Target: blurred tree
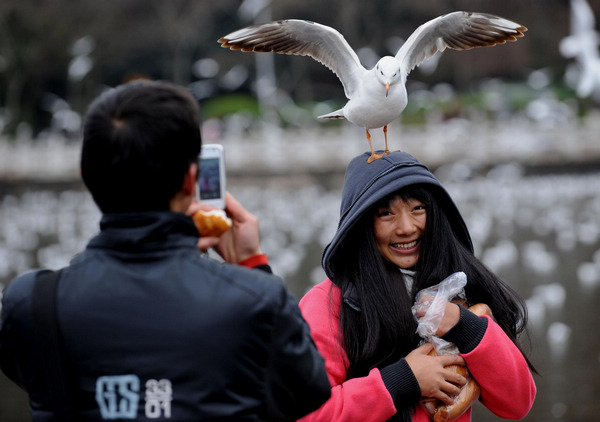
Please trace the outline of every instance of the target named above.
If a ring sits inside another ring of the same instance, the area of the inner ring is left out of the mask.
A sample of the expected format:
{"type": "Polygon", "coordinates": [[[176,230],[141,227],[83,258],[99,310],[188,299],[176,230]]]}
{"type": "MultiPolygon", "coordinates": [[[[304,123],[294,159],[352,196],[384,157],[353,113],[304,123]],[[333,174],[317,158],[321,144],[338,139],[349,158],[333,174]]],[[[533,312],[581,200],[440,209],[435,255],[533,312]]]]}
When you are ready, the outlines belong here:
{"type": "Polygon", "coordinates": [[[217,2],[206,0],[171,0],[167,1],[123,0],[116,2],[100,2],[89,0],[73,2],[65,0],[3,0],[0,4],[0,110],[4,125],[0,125],[0,133],[14,134],[20,122],[27,122],[36,134],[47,127],[52,116],[44,108],[44,98],[50,93],[66,100],[76,111],[83,112],[87,103],[106,86],[113,86],[135,77],[146,77],[158,79],[168,79],[181,84],[190,82],[191,64],[197,56],[209,56],[208,40],[217,47],[213,34],[217,32],[215,26],[240,3],[235,0],[221,0],[217,2]],[[83,79],[75,82],[68,80],[68,69],[72,59],[71,46],[83,36],[88,36],[95,41],[95,48],[91,55],[94,65],[83,79]]]}
{"type": "MultiPolygon", "coordinates": [[[[113,86],[135,77],[168,79],[184,85],[196,80],[190,68],[197,59],[210,57],[216,60],[220,69],[211,82],[214,86],[235,66],[244,66],[249,74],[247,81],[238,88],[238,92],[249,92],[255,79],[255,57],[220,49],[216,39],[251,22],[238,13],[243,0],[133,0],[107,1],[85,0],[1,0],[0,5],[0,133],[14,134],[20,122],[27,122],[33,129],[34,135],[46,128],[51,118],[45,100],[50,94],[64,100],[75,112],[83,113],[88,102],[107,86],[113,86]],[[85,37],[93,40],[94,48],[82,64],[92,65],[81,78],[68,78],[74,42],[85,37]]],[[[368,57],[389,54],[421,24],[439,15],[456,10],[470,10],[494,13],[519,22],[530,28],[525,37],[515,44],[465,52],[446,51],[433,74],[427,75],[416,69],[410,76],[411,81],[427,83],[448,82],[460,90],[469,89],[483,77],[501,77],[523,81],[531,69],[552,68],[555,74],[562,76],[566,62],[558,53],[558,41],[568,33],[568,0],[507,0],[500,2],[485,0],[422,0],[415,2],[376,0],[365,2],[342,0],[278,0],[268,2],[272,19],[298,18],[311,20],[334,27],[342,33],[367,65],[368,57]]],[[[275,60],[277,85],[299,103],[334,99],[342,102],[344,95],[338,80],[328,69],[308,58],[276,55],[275,60]]],[[[592,8],[600,14],[600,2],[590,1],[592,8]]],[[[222,84],[213,96],[231,89],[222,84]]]]}
{"type": "Polygon", "coordinates": [[[14,132],[19,122],[26,121],[39,126],[47,123],[41,117],[40,105],[44,91],[51,85],[58,90],[64,90],[64,78],[68,61],[68,50],[63,47],[69,42],[73,22],[69,18],[73,15],[65,13],[60,0],[43,1],[43,13],[40,13],[41,2],[31,2],[16,0],[4,0],[0,5],[0,52],[5,62],[3,71],[0,75],[2,83],[0,94],[4,107],[5,131],[14,132]],[[61,20],[65,25],[55,25],[61,20]]]}

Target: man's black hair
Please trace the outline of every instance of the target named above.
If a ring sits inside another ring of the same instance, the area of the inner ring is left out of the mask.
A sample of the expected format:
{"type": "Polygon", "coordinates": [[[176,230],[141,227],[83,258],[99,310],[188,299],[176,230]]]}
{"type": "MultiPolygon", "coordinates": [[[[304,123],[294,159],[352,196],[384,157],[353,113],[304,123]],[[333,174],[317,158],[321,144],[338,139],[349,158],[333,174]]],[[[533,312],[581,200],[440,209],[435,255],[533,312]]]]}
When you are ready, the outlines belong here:
{"type": "Polygon", "coordinates": [[[153,211],[169,210],[169,201],[181,187],[190,164],[196,162],[200,152],[201,144],[199,107],[192,95],[186,90],[170,83],[153,81],[136,81],[122,85],[103,94],[90,105],[84,124],[81,163],[81,175],[94,200],[103,213],[153,211]]]}

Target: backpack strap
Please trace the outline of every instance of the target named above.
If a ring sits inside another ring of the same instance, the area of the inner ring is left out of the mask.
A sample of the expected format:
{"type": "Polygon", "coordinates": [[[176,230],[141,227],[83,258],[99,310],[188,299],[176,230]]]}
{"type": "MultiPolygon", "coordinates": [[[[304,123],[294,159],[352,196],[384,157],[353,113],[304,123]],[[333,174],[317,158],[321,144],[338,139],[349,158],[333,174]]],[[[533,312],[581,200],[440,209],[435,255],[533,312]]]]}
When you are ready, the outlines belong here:
{"type": "Polygon", "coordinates": [[[37,274],[32,295],[32,305],[34,328],[39,349],[38,357],[43,373],[44,391],[55,414],[55,420],[62,421],[71,421],[69,398],[67,383],[68,379],[64,352],[59,330],[56,301],[59,281],[62,270],[57,271],[42,271],[37,274]]]}

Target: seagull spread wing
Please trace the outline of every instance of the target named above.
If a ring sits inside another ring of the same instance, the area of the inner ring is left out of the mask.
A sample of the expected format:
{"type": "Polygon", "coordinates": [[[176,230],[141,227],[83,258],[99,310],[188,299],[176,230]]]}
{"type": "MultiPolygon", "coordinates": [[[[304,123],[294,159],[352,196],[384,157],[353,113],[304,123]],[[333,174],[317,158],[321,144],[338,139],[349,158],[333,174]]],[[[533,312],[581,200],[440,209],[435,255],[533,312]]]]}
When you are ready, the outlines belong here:
{"type": "Polygon", "coordinates": [[[360,76],[367,71],[361,64],[358,57],[341,34],[333,28],[313,22],[302,20],[284,20],[250,26],[233,32],[217,40],[223,47],[246,52],[274,52],[284,54],[310,56],[330,69],[336,74],[343,84],[346,96],[350,98],[357,89],[360,76]]]}
{"type": "Polygon", "coordinates": [[[527,28],[519,24],[503,18],[483,13],[455,12],[435,18],[420,26],[408,39],[402,46],[395,57],[402,63],[402,71],[405,77],[417,66],[437,52],[441,52],[448,48],[459,50],[466,50],[477,47],[492,46],[510,41],[516,41],[516,37],[521,37],[527,28]]]}

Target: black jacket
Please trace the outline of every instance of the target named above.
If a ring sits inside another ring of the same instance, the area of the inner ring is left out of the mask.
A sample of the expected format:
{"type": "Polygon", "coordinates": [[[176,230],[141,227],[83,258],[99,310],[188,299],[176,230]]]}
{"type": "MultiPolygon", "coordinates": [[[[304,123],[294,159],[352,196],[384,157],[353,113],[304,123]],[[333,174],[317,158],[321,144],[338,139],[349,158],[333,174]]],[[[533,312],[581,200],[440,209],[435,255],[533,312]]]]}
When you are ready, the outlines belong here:
{"type": "MultiPolygon", "coordinates": [[[[201,256],[196,247],[198,236],[192,220],[181,214],[165,213],[105,215],[101,223],[101,231],[63,272],[59,286],[57,302],[59,324],[70,368],[76,375],[78,412],[84,420],[114,419],[191,421],[208,420],[293,420],[319,407],[331,394],[322,359],[312,341],[309,330],[298,309],[296,300],[287,292],[279,278],[265,272],[216,262],[201,256]]],[[[29,393],[34,422],[55,420],[40,382],[40,369],[35,357],[36,344],[31,313],[31,293],[36,273],[28,273],[12,281],[4,291],[0,340],[0,362],[3,372],[29,393]]]]}

